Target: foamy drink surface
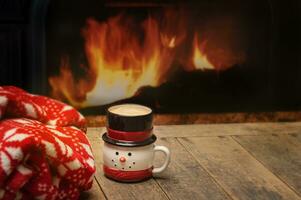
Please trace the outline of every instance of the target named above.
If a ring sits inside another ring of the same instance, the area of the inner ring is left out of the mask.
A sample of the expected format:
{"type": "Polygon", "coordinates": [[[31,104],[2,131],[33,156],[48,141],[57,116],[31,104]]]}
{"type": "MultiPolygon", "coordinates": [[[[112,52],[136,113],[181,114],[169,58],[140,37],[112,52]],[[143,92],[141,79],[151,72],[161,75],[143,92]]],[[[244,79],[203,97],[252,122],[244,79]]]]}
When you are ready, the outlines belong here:
{"type": "Polygon", "coordinates": [[[149,108],[141,105],[133,104],[121,104],[123,105],[118,105],[110,107],[108,110],[109,112],[123,116],[141,116],[146,115],[151,113],[153,111],[149,108]]]}

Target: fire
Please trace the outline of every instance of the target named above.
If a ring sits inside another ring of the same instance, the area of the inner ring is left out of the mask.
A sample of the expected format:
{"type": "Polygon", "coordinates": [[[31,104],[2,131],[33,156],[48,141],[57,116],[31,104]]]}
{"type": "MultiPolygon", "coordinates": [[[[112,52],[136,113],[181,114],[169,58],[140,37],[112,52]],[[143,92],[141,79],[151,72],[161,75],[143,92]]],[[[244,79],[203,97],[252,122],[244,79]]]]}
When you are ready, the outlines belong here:
{"type": "Polygon", "coordinates": [[[69,56],[63,56],[61,60],[60,75],[51,77],[49,79],[50,86],[52,87],[52,97],[62,100],[67,100],[74,106],[79,107],[86,97],[86,93],[93,88],[96,79],[95,78],[96,74],[91,70],[90,70],[84,74],[86,75],[79,79],[76,79],[73,74],[70,68],[69,56]]]}
{"type": "Polygon", "coordinates": [[[176,47],[176,36],[174,36],[170,38],[168,36],[161,34],[161,39],[162,43],[165,47],[172,48],[176,47]]]}
{"type": "Polygon", "coordinates": [[[235,43],[236,39],[228,40],[229,36],[235,35],[231,31],[227,31],[225,35],[217,33],[214,27],[221,27],[219,26],[213,26],[212,31],[205,34],[206,30],[197,30],[193,33],[186,32],[187,28],[187,21],[184,20],[183,14],[168,9],[161,18],[147,17],[144,20],[138,21],[122,14],[116,16],[110,17],[105,21],[100,22],[90,18],[87,20],[86,25],[81,31],[84,42],[84,50],[86,63],[82,63],[78,66],[70,66],[69,56],[63,56],[61,60],[60,71],[59,75],[49,77],[49,83],[52,89],[52,97],[66,101],[79,108],[83,107],[103,105],[134,96],[142,87],[149,86],[156,87],[168,80],[171,72],[178,71],[170,68],[175,63],[175,67],[182,67],[185,71],[200,70],[213,70],[217,71],[226,70],[244,61],[245,57],[241,55],[239,45],[235,43]],[[191,55],[187,55],[188,49],[192,49],[191,55]],[[199,33],[203,33],[201,38],[199,33]],[[76,73],[73,71],[76,67],[76,73]]]}
{"type": "Polygon", "coordinates": [[[157,86],[165,82],[166,74],[170,66],[173,54],[168,49],[175,46],[175,37],[168,41],[168,47],[163,46],[161,40],[161,35],[157,21],[149,17],[141,23],[142,36],[132,30],[133,23],[128,19],[130,21],[124,21],[124,16],[120,15],[108,19],[106,22],[98,22],[93,19],[88,19],[86,27],[81,31],[85,40],[85,51],[89,66],[88,71],[88,80],[80,79],[79,83],[84,82],[85,84],[75,84],[76,80],[72,75],[70,68],[66,62],[62,60],[61,72],[59,76],[55,77],[50,77],[49,82],[53,89],[53,96],[60,98],[63,96],[72,104],[79,107],[99,105],[103,105],[126,98],[133,96],[142,86],[157,86]],[[78,91],[86,91],[78,94],[78,91]]]}
{"type": "Polygon", "coordinates": [[[200,44],[197,34],[194,34],[193,47],[193,63],[195,67],[195,69],[206,70],[214,70],[215,68],[208,60],[208,59],[205,53],[204,52],[206,44],[207,44],[206,40],[203,40],[200,44]]]}

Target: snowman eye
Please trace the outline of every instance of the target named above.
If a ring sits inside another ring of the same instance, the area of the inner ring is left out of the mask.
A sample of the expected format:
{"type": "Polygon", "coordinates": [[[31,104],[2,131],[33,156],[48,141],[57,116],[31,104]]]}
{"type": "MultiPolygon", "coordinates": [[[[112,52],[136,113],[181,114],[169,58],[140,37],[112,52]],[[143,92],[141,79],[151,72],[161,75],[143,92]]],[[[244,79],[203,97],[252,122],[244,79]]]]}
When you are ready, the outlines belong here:
{"type": "Polygon", "coordinates": [[[117,155],[119,155],[119,152],[114,153],[117,155]]]}
{"type": "Polygon", "coordinates": [[[133,154],[130,152],[129,151],[128,156],[131,156],[133,154]]]}

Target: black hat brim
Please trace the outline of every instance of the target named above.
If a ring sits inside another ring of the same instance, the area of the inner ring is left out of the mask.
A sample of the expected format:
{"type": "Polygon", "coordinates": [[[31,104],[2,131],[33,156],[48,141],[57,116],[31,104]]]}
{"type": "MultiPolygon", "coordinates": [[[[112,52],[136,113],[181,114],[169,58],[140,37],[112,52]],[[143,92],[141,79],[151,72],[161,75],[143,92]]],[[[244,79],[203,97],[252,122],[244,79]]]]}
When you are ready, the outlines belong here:
{"type": "Polygon", "coordinates": [[[113,145],[119,146],[130,147],[134,147],[145,146],[151,144],[155,142],[157,138],[155,135],[153,135],[149,138],[145,140],[141,141],[125,141],[115,140],[107,136],[107,133],[105,133],[102,135],[102,139],[106,142],[113,145]]]}

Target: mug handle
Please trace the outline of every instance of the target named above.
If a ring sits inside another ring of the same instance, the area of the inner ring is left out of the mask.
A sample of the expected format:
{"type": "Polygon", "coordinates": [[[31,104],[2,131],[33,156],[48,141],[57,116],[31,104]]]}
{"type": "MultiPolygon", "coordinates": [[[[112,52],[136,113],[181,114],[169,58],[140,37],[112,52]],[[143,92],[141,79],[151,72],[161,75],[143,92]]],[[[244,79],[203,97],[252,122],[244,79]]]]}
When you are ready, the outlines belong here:
{"type": "Polygon", "coordinates": [[[164,164],[160,167],[154,168],[152,171],[153,174],[157,174],[163,172],[167,167],[170,161],[170,152],[168,148],[164,146],[155,146],[154,149],[155,153],[156,151],[160,151],[164,153],[165,155],[165,159],[164,164]]]}

